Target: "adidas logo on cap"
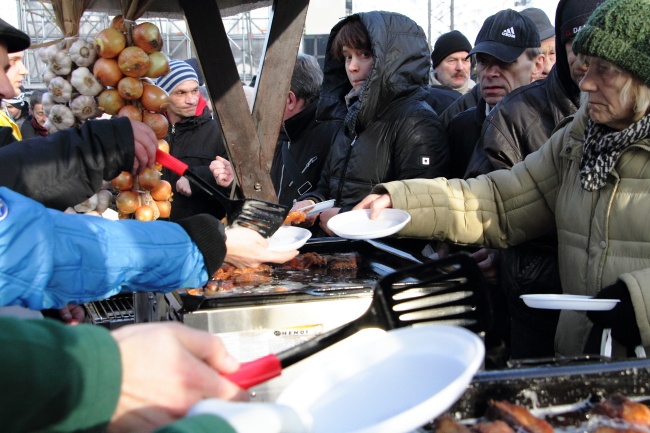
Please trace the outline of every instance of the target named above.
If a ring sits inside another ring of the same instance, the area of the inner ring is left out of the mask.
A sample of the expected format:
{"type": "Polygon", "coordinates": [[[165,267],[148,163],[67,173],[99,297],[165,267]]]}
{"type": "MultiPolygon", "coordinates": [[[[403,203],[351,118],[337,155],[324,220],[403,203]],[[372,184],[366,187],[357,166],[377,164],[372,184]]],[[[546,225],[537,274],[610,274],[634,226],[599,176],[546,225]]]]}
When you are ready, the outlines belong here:
{"type": "Polygon", "coordinates": [[[506,29],[500,34],[503,36],[504,36],[515,39],[516,38],[514,29],[515,28],[511,27],[506,29]]]}

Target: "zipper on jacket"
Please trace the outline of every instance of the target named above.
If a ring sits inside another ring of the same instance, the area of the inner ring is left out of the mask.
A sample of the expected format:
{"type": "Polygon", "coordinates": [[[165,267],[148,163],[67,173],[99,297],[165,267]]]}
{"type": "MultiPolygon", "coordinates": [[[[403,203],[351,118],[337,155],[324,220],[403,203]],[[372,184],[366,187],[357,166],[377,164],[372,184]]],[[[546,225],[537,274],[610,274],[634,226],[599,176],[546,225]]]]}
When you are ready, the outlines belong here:
{"type": "Polygon", "coordinates": [[[336,198],[336,203],[341,203],[342,193],[343,186],[344,186],[347,173],[347,168],[349,164],[351,157],[352,150],[356,142],[358,136],[356,133],[349,147],[344,164],[339,185],[336,198]]]}

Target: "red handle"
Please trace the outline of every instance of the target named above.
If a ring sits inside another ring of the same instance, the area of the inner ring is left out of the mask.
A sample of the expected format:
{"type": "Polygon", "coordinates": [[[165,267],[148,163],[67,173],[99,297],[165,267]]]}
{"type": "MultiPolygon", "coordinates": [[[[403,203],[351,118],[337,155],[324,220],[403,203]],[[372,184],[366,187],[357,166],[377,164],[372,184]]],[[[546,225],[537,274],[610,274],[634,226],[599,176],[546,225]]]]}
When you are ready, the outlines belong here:
{"type": "Polygon", "coordinates": [[[157,148],[156,151],[156,161],[166,168],[179,175],[179,176],[183,176],[188,168],[188,165],[169,154],[157,148]]]}
{"type": "Polygon", "coordinates": [[[239,370],[231,374],[227,374],[223,376],[243,389],[249,389],[249,388],[281,375],[282,367],[279,359],[276,355],[272,354],[253,361],[242,363],[239,370]]]}

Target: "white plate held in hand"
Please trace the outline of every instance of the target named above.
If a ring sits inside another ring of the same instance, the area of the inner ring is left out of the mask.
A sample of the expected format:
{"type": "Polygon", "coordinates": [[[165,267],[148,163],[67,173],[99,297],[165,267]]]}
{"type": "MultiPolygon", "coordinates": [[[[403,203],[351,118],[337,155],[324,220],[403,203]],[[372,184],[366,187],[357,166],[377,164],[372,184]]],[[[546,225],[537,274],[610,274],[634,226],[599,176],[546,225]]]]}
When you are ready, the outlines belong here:
{"type": "Polygon", "coordinates": [[[268,250],[273,251],[288,251],[297,249],[304,245],[311,236],[312,235],[310,231],[303,228],[292,226],[281,226],[268,240],[268,250]]]}
{"type": "Polygon", "coordinates": [[[388,331],[385,335],[330,353],[327,362],[302,374],[286,388],[278,398],[276,403],[288,406],[312,419],[312,433],[406,433],[422,426],[448,409],[465,391],[472,378],[483,362],[484,348],[482,341],[477,335],[463,328],[444,325],[417,326],[388,331]]]}
{"type": "Polygon", "coordinates": [[[326,226],[338,236],[349,239],[375,239],[391,235],[398,232],[409,222],[411,218],[407,211],[396,209],[388,208],[382,210],[377,219],[370,219],[370,210],[365,209],[341,213],[331,218],[326,226]]]}
{"type": "Polygon", "coordinates": [[[305,212],[306,216],[311,216],[321,212],[327,209],[334,207],[335,203],[334,199],[321,202],[298,209],[300,211],[305,212]]]}
{"type": "Polygon", "coordinates": [[[521,295],[520,297],[526,305],[532,308],[545,309],[569,310],[584,311],[605,311],[613,309],[620,300],[616,299],[595,299],[590,296],[563,294],[531,294],[529,295],[521,295]]]}

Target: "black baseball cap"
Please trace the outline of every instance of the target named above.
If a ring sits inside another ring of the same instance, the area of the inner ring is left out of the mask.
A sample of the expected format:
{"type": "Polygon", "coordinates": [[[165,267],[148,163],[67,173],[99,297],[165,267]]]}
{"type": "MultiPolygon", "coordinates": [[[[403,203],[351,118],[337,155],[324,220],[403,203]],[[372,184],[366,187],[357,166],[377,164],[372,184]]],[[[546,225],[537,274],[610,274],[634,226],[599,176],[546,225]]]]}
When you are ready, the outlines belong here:
{"type": "Polygon", "coordinates": [[[509,63],[513,62],[528,48],[540,47],[541,44],[538,32],[534,22],[529,18],[512,9],[505,9],[491,16],[486,19],[478,34],[474,47],[469,54],[483,53],[491,55],[504,62],[509,63]]]}
{"type": "Polygon", "coordinates": [[[25,50],[30,46],[31,42],[30,37],[25,33],[12,26],[4,20],[0,19],[0,43],[4,43],[7,47],[8,53],[13,53],[25,50]]]}

